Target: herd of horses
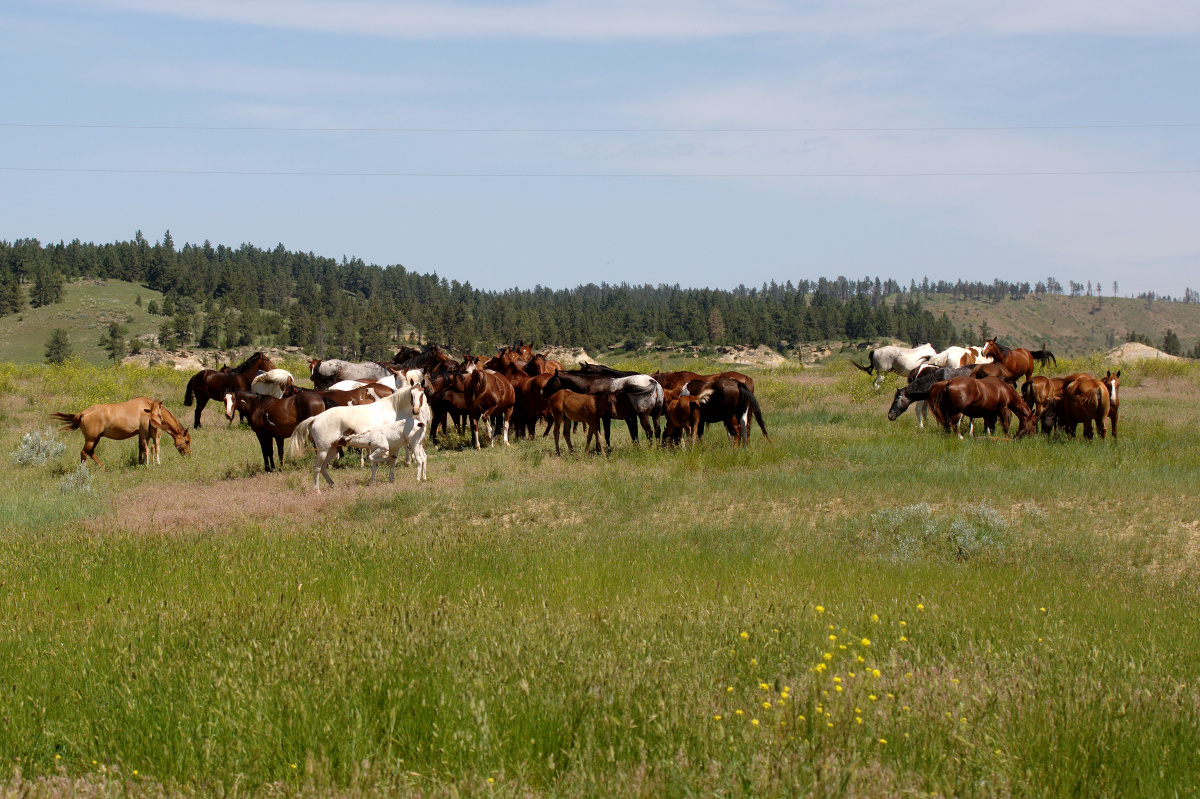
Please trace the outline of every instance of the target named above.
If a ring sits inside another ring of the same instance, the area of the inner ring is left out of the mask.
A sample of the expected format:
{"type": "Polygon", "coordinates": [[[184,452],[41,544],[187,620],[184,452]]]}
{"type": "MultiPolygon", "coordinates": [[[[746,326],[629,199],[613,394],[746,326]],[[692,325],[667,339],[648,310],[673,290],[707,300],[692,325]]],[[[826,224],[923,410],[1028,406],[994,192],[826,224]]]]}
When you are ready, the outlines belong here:
{"type": "MultiPolygon", "coordinates": [[[[314,487],[333,483],[326,466],[346,447],[369,451],[373,480],[379,464],[390,460],[392,479],[400,450],[406,450],[406,461],[416,457],[419,481],[426,476],[425,436],[436,444],[452,425],[476,447],[536,436],[538,424],[544,422],[543,437],[554,434],[556,453],[561,455],[561,441],[573,452],[572,431],[579,424],[586,432],[584,451],[611,451],[611,420],[624,420],[635,443],[644,432],[647,441],[688,445],[702,438],[706,425],[723,424],[733,446],[748,445],[752,422],[769,438],[751,376],[732,371],[703,375],[687,371],[646,374],[586,363],[573,371],[522,343],[487,358],[469,355],[457,361],[437,347],[400,349],[391,362],[354,363],[336,359],[307,361],[313,388],[300,387],[292,374],[276,367],[264,353],[255,353],[238,366],[199,371],[187,383],[183,405],[194,408],[193,428],[203,428],[203,411],[210,400],[222,404],[229,425],[239,414],[258,438],[266,472],[277,469],[286,449],[293,459],[314,448],[314,487]]],[[[93,406],[77,415],[54,414],[71,429],[81,429],[86,439],[80,460],[93,459],[98,439],[139,436],[139,463],[156,462],[159,430],[171,433],[181,454],[190,453],[191,435],[159,401],[140,398],[128,402],[93,406]]]]}
{"type": "MultiPolygon", "coordinates": [[[[379,464],[389,460],[392,480],[400,450],[406,450],[406,463],[416,458],[418,481],[426,478],[425,436],[436,444],[452,424],[464,436],[469,428],[473,447],[537,436],[537,425],[544,422],[543,438],[553,432],[557,455],[563,439],[573,452],[572,431],[579,424],[585,431],[584,451],[611,451],[611,420],[624,420],[632,440],[685,446],[702,438],[706,425],[723,424],[733,446],[748,446],[753,422],[769,440],[751,376],[732,371],[703,375],[688,371],[639,373],[588,363],[571,370],[522,343],[489,357],[468,355],[457,361],[437,347],[400,349],[391,362],[350,362],[336,359],[307,361],[313,388],[299,387],[295,377],[258,351],[237,366],[197,372],[188,382],[183,405],[194,406],[194,429],[202,428],[202,414],[209,400],[222,404],[229,425],[239,414],[258,438],[265,471],[276,471],[286,449],[293,459],[314,448],[314,486],[333,483],[326,466],[345,448],[360,448],[372,465],[372,482],[379,464]]],[[[1061,377],[1032,376],[1036,364],[1058,363],[1050,351],[1006,348],[993,337],[981,347],[952,347],[940,353],[927,344],[916,348],[884,347],[869,352],[867,365],[854,364],[874,378],[876,388],[890,371],[907,378],[907,384],[897,390],[887,416],[894,421],[912,404],[922,428],[927,412],[948,432],[956,431],[963,420],[982,420],[984,430],[994,433],[998,422],[1007,435],[1013,415],[1018,419],[1017,437],[1060,429],[1073,436],[1081,423],[1089,440],[1094,428],[1105,438],[1107,421],[1115,438],[1118,420],[1120,371],[1099,377],[1079,372],[1061,377]]],[[[119,440],[139,436],[139,464],[159,463],[159,435],[165,430],[182,456],[191,453],[191,432],[158,400],[141,397],[120,403],[93,405],[78,414],[56,413],[50,415],[85,436],[79,460],[102,464],[94,453],[101,437],[119,440]]]]}
{"type": "Polygon", "coordinates": [[[911,405],[915,406],[919,426],[923,427],[926,411],[948,432],[956,431],[963,419],[969,419],[973,435],[975,419],[981,419],[986,432],[994,433],[998,421],[1007,434],[1013,415],[1018,419],[1017,438],[1041,431],[1048,435],[1058,429],[1073,437],[1081,424],[1086,439],[1093,439],[1093,426],[1104,439],[1106,421],[1111,422],[1111,434],[1116,437],[1119,412],[1120,371],[1107,371],[1103,377],[1078,372],[1060,377],[1032,376],[1036,364],[1058,363],[1053,354],[1045,350],[1009,349],[993,338],[979,348],[952,347],[939,354],[928,344],[915,348],[885,347],[869,352],[867,365],[854,364],[869,374],[876,373],[875,387],[889,371],[907,378],[907,384],[897,390],[887,416],[893,422],[911,405]],[[1023,377],[1024,381],[1018,392],[1017,381],[1023,377]]]}

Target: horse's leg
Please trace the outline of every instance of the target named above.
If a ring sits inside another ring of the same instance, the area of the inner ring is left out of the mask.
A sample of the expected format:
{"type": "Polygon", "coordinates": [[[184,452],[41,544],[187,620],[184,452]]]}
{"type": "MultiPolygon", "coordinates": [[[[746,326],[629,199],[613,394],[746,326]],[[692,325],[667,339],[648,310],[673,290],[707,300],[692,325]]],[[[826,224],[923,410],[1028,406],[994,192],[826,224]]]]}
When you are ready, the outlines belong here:
{"type": "Polygon", "coordinates": [[[277,469],[280,468],[283,460],[284,437],[275,436],[275,440],[278,452],[278,457],[276,463],[277,469]]]}
{"type": "Polygon", "coordinates": [[[560,440],[562,429],[561,417],[555,417],[553,427],[556,452],[557,456],[561,457],[560,440]]]}
{"type": "Polygon", "coordinates": [[[511,409],[503,416],[503,436],[502,441],[505,446],[511,446],[509,438],[509,429],[511,413],[511,409]]]}
{"type": "Polygon", "coordinates": [[[481,449],[481,441],[479,433],[479,418],[477,415],[471,414],[469,420],[472,436],[473,445],[476,450],[481,449]]]}
{"type": "Polygon", "coordinates": [[[201,413],[208,401],[208,397],[202,392],[197,392],[195,399],[196,401],[196,405],[194,411],[194,429],[201,429],[201,413]]]}
{"type": "Polygon", "coordinates": [[[610,435],[611,417],[605,416],[603,420],[605,443],[606,448],[611,452],[611,439],[610,435]]]}
{"type": "Polygon", "coordinates": [[[635,443],[638,443],[639,439],[637,426],[638,422],[637,417],[630,417],[625,420],[627,424],[631,436],[631,440],[635,443]]]}
{"type": "Polygon", "coordinates": [[[573,454],[573,446],[571,438],[571,430],[574,425],[574,420],[571,420],[572,424],[568,426],[564,426],[564,435],[569,452],[573,454]]]}
{"type": "Polygon", "coordinates": [[[257,437],[264,462],[264,471],[270,473],[273,469],[273,453],[271,437],[267,432],[258,432],[257,437]]]}
{"type": "Polygon", "coordinates": [[[428,481],[427,472],[427,456],[422,443],[418,445],[417,451],[415,455],[417,466],[417,478],[418,482],[424,481],[428,481]]]}
{"type": "Polygon", "coordinates": [[[649,443],[651,444],[656,443],[657,439],[651,424],[649,411],[639,414],[638,419],[649,443]]]}
{"type": "Polygon", "coordinates": [[[95,451],[98,444],[99,437],[89,440],[85,439],[85,444],[81,454],[81,463],[86,463],[87,458],[91,458],[98,466],[103,467],[103,465],[95,455],[95,451]]]}

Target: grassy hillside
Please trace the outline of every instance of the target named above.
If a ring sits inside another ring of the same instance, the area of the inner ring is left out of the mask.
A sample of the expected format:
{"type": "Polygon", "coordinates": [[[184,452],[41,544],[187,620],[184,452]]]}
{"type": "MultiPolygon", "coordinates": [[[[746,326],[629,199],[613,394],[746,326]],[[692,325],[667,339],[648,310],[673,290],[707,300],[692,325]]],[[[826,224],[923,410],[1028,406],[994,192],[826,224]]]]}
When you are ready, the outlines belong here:
{"type": "Polygon", "coordinates": [[[69,282],[64,288],[64,302],[39,308],[27,308],[19,314],[0,317],[0,361],[23,363],[41,362],[44,357],[45,346],[54,327],[66,328],[75,355],[86,362],[98,365],[108,363],[108,353],[98,344],[110,322],[116,321],[128,328],[127,339],[156,330],[162,318],[149,315],[145,308],[151,299],[162,301],[162,294],[136,284],[118,280],[86,281],[69,282]],[[135,306],[135,300],[140,293],[143,306],[135,306]]]}
{"type": "Polygon", "coordinates": [[[1180,337],[1186,351],[1190,350],[1200,337],[1200,305],[1158,301],[1148,304],[1145,300],[1104,298],[1099,306],[1096,298],[1055,296],[1004,301],[998,304],[984,302],[953,300],[943,295],[936,295],[922,302],[938,315],[944,310],[959,329],[969,323],[977,328],[984,320],[1003,342],[1030,348],[1044,340],[1048,348],[1057,354],[1078,355],[1110,348],[1107,338],[1109,332],[1115,333],[1117,344],[1124,342],[1127,330],[1147,335],[1157,345],[1169,327],[1180,337]]]}

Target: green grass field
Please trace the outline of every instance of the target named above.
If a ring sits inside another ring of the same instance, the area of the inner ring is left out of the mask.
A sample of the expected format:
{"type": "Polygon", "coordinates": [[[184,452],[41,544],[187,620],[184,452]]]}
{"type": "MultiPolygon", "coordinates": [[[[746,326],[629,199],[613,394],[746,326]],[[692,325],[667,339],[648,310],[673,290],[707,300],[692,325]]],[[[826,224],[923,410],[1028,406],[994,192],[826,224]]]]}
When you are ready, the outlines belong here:
{"type": "Polygon", "coordinates": [[[42,465],[16,466],[9,457],[25,432],[46,427],[45,413],[146,394],[161,396],[183,421],[184,375],[165,370],[0,365],[0,747],[9,767],[0,791],[32,796],[413,794],[456,796],[1193,796],[1200,792],[1200,559],[1200,369],[1188,363],[1126,371],[1119,440],[964,440],[885,418],[892,390],[869,391],[866,377],[840,360],[815,369],[755,374],[772,441],[755,434],[748,451],[732,451],[717,430],[688,452],[633,446],[615,426],[613,455],[555,458],[550,438],[496,449],[431,451],[428,485],[401,469],[394,485],[365,486],[366,469],[336,468],[334,489],[311,492],[311,457],[265,476],[253,434],[225,424],[211,404],[186,461],[165,442],[161,468],[134,466],[135,442],[102,442],[90,493],[70,487],[81,437],[62,434],[67,451],[42,465]]]}

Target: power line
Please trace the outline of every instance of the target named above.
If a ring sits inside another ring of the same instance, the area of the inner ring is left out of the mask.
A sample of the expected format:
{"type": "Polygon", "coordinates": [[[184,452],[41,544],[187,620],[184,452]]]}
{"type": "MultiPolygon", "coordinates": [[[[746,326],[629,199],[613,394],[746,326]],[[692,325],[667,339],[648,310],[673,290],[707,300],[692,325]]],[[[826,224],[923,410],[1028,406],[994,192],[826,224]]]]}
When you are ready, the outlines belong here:
{"type": "Polygon", "coordinates": [[[102,174],[213,176],[304,177],[496,179],[773,179],[796,178],[898,178],[1009,177],[1138,176],[1200,174],[1200,169],[1150,170],[1061,170],[1057,171],[959,172],[824,173],[816,172],[776,173],[448,173],[426,172],[359,172],[335,171],[140,169],[37,167],[0,166],[0,171],[8,172],[102,174]]]}
{"type": "Polygon", "coordinates": [[[0,122],[0,127],[12,128],[215,132],[305,132],[328,133],[468,133],[491,134],[574,133],[691,133],[714,134],[769,133],[857,133],[956,132],[1169,129],[1187,129],[1200,128],[1200,123],[1158,123],[1070,125],[954,126],[868,127],[792,127],[770,128],[501,128],[431,127],[366,127],[242,126],[153,125],[0,122]]]}

